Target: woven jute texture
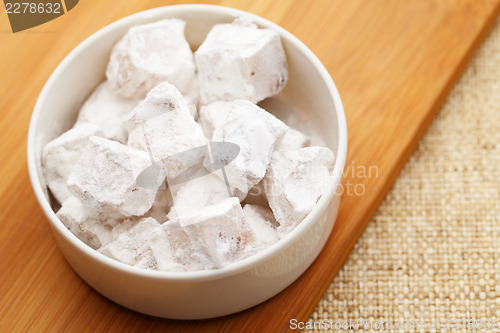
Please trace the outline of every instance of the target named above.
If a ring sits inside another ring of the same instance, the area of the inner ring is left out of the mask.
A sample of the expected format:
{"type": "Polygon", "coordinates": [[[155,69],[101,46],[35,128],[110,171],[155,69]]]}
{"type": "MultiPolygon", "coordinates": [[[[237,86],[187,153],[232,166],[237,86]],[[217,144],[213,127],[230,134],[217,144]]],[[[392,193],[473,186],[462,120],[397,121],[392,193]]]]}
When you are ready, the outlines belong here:
{"type": "MultiPolygon", "coordinates": [[[[366,331],[380,331],[398,322],[426,322],[439,321],[445,326],[459,327],[458,331],[473,331],[452,320],[500,318],[500,20],[495,27],[449,96],[446,102],[370,223],[342,268],[319,303],[308,324],[345,326],[340,332],[349,328],[344,324],[362,319],[376,325],[363,325],[366,331]],[[391,323],[380,326],[382,321],[391,323]]],[[[404,332],[429,331],[429,326],[420,327],[405,323],[404,332]]],[[[319,329],[311,329],[306,331],[324,332],[330,329],[324,326],[319,329]]],[[[358,326],[360,332],[365,330],[358,326]]]]}

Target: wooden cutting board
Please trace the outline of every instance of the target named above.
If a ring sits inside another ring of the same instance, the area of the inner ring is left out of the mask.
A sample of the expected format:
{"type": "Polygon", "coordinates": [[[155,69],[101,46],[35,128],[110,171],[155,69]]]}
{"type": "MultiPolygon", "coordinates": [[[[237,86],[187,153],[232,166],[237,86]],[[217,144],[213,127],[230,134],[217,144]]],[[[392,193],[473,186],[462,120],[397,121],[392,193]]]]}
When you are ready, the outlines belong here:
{"type": "Polygon", "coordinates": [[[345,191],[335,229],[321,254],[309,269],[291,286],[271,300],[239,314],[206,321],[172,321],[153,318],[127,310],[109,301],[92,290],[72,271],[57,248],[48,224],[35,199],[29,183],[25,156],[27,130],[32,110],[38,94],[54,68],[71,49],[96,30],[122,17],[145,9],[175,3],[171,1],[108,1],[84,0],[63,16],[36,28],[15,34],[11,33],[6,14],[0,13],[0,92],[0,180],[0,331],[18,331],[24,329],[39,331],[54,330],[69,331],[88,330],[133,331],[154,329],[190,332],[205,330],[221,332],[246,331],[271,332],[288,331],[290,318],[306,321],[393,183],[453,85],[494,22],[500,7],[500,0],[379,0],[325,1],[313,0],[263,1],[214,1],[210,3],[240,8],[264,17],[284,27],[308,45],[329,70],[339,90],[345,106],[349,131],[349,145],[344,184],[345,191]]]}

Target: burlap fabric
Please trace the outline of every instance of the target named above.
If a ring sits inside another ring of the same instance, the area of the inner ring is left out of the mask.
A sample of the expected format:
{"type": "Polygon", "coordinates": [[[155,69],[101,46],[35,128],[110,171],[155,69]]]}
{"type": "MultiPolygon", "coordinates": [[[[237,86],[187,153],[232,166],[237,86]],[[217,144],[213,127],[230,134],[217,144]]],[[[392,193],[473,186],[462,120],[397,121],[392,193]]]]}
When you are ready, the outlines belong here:
{"type": "MultiPolygon", "coordinates": [[[[381,331],[402,321],[406,326],[399,331],[448,331],[445,327],[472,332],[473,325],[463,326],[463,319],[478,319],[488,328],[487,318],[493,323],[500,315],[500,20],[495,27],[470,64],[397,180],[342,268],[319,303],[309,321],[324,328],[305,330],[321,332],[344,325],[339,331],[381,331]],[[441,327],[415,325],[440,321],[441,327]],[[356,327],[352,322],[361,320],[373,323],[356,327]]],[[[496,328],[489,331],[500,331],[500,323],[496,328]]]]}

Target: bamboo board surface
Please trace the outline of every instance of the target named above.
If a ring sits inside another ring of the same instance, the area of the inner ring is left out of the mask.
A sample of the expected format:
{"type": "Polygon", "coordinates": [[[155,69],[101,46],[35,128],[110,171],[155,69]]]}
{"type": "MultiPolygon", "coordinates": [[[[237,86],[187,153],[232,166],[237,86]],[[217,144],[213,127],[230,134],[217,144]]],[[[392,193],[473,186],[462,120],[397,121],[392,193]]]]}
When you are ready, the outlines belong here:
{"type": "Polygon", "coordinates": [[[345,107],[349,133],[349,144],[344,183],[345,192],[336,225],[328,242],[316,261],[293,285],[267,302],[235,315],[205,321],[170,321],[146,316],[125,309],[105,299],[85,284],[68,265],[57,248],[48,223],[37,203],[29,182],[26,161],[26,138],[31,113],[37,97],[49,75],[66,54],[89,35],[113,21],[141,10],[181,2],[169,1],[108,1],[84,0],[68,13],[39,27],[15,34],[11,32],[5,12],[0,13],[0,180],[0,331],[34,330],[88,331],[161,330],[188,332],[203,331],[231,332],[237,331],[279,332],[288,331],[290,318],[306,321],[361,234],[447,95],[480,43],[487,34],[499,12],[500,0],[360,0],[344,1],[296,0],[274,1],[255,0],[206,2],[242,9],[264,17],[284,27],[308,45],[330,72],[339,90],[345,107]]]}

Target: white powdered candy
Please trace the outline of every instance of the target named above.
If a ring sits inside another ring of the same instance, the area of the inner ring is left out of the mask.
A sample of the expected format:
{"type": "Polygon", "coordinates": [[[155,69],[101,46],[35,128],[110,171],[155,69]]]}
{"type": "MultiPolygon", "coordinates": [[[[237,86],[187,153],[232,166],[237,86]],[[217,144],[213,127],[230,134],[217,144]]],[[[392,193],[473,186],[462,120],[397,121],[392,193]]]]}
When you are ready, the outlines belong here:
{"type": "MultiPolygon", "coordinates": [[[[242,100],[236,100],[232,102],[232,106],[223,125],[214,131],[212,141],[231,142],[237,144],[240,148],[239,155],[230,163],[225,168],[231,186],[235,187],[246,196],[249,189],[259,182],[264,176],[269,163],[269,160],[276,144],[283,136],[287,130],[287,126],[277,118],[272,115],[251,102],[242,100]]],[[[203,165],[207,166],[207,160],[205,160],[203,165]]]]}
{"type": "Polygon", "coordinates": [[[168,221],[161,225],[166,234],[168,239],[173,259],[178,264],[184,267],[185,270],[191,271],[215,268],[215,264],[213,263],[209,254],[203,243],[198,241],[197,236],[191,234],[192,230],[196,231],[198,230],[187,227],[182,227],[177,221],[168,221]]]}
{"type": "Polygon", "coordinates": [[[209,139],[211,139],[215,130],[223,125],[231,108],[233,107],[233,102],[219,101],[218,102],[214,102],[208,105],[201,106],[199,112],[200,118],[200,122],[204,132],[205,136],[209,139]]]}
{"type": "Polygon", "coordinates": [[[200,96],[202,104],[223,100],[228,101],[236,99],[245,99],[256,103],[281,91],[288,79],[287,63],[286,58],[279,35],[276,31],[269,29],[260,29],[254,24],[243,19],[236,19],[232,24],[216,24],[210,31],[205,40],[195,53],[195,57],[200,83],[200,96]]]}
{"type": "Polygon", "coordinates": [[[173,200],[174,204],[168,215],[169,219],[181,218],[186,215],[190,215],[208,206],[216,204],[230,198],[229,190],[224,181],[215,175],[210,173],[190,180],[181,184],[172,186],[170,184],[170,188],[173,192],[173,200]]]}
{"type": "Polygon", "coordinates": [[[144,98],[151,89],[163,81],[167,81],[173,84],[181,91],[186,91],[195,77],[195,69],[192,51],[184,36],[185,22],[179,19],[165,19],[157,22],[132,27],[118,43],[113,48],[106,72],[107,79],[121,96],[132,98],[144,98]]]}
{"type": "Polygon", "coordinates": [[[161,225],[154,218],[143,218],[136,223],[136,225],[128,229],[120,235],[117,239],[98,250],[103,254],[114,259],[133,266],[152,270],[175,271],[183,270],[182,266],[175,263],[171,252],[168,238],[161,225]]]}
{"type": "Polygon", "coordinates": [[[149,151],[164,164],[167,177],[174,178],[184,171],[201,162],[204,154],[202,149],[192,149],[207,145],[206,139],[201,128],[194,120],[189,111],[188,104],[175,87],[167,83],[162,83],[153,89],[141,103],[128,115],[126,120],[128,127],[132,129],[129,136],[128,145],[139,150],[149,151]]]}
{"type": "Polygon", "coordinates": [[[238,199],[233,197],[199,210],[195,210],[189,215],[185,215],[180,219],[176,218],[163,224],[171,243],[174,247],[173,251],[176,262],[181,263],[189,267],[199,269],[200,265],[204,269],[221,267],[241,259],[247,255],[246,248],[254,246],[255,236],[252,230],[245,221],[244,214],[238,199]],[[187,225],[183,226],[181,221],[190,221],[187,225]]]}
{"type": "Polygon", "coordinates": [[[310,138],[296,130],[289,127],[287,131],[281,140],[276,144],[275,150],[283,151],[286,150],[294,150],[306,147],[310,144],[311,141],[310,138]]]}
{"type": "MultiPolygon", "coordinates": [[[[131,148],[114,141],[97,137],[91,137],[87,146],[75,166],[67,181],[67,185],[71,190],[86,206],[100,208],[127,216],[139,216],[145,214],[151,207],[155,199],[158,187],[162,184],[164,177],[163,173],[157,168],[147,177],[148,185],[139,186],[136,182],[141,172],[153,164],[148,153],[131,148]]],[[[154,160],[155,166],[160,165],[159,161],[154,160]]]]}
{"type": "Polygon", "coordinates": [[[155,118],[142,127],[138,127],[130,133],[128,143],[130,147],[150,152],[163,163],[167,177],[174,178],[183,172],[201,162],[204,155],[204,150],[195,148],[206,146],[206,140],[200,127],[194,120],[191,115],[183,112],[167,112],[155,118]]]}
{"type": "Polygon", "coordinates": [[[115,215],[101,212],[97,210],[85,206],[76,198],[72,196],[63,202],[62,206],[56,214],[61,221],[72,233],[89,246],[95,249],[99,248],[118,238],[119,234],[132,226],[134,222],[130,220],[125,220],[119,215],[115,215]]]}
{"type": "Polygon", "coordinates": [[[277,230],[281,233],[286,233],[292,230],[312,209],[322,194],[325,187],[329,185],[330,170],[333,166],[334,162],[334,153],[328,148],[315,146],[289,151],[277,151],[272,154],[271,161],[264,180],[264,186],[269,203],[276,219],[280,225],[277,230]]]}
{"type": "Polygon", "coordinates": [[[128,134],[122,123],[124,116],[128,114],[137,104],[139,100],[123,98],[113,91],[108,81],[105,81],[98,86],[80,109],[78,118],[75,126],[79,126],[86,123],[90,123],[99,127],[103,137],[123,143],[127,143],[128,134]]]}
{"type": "MultiPolygon", "coordinates": [[[[233,102],[222,101],[218,101],[201,107],[199,111],[200,117],[200,122],[205,135],[208,139],[212,138],[214,131],[223,125],[230,111],[233,106],[233,102]]],[[[280,141],[276,143],[275,150],[293,150],[302,148],[308,146],[311,142],[310,138],[298,131],[290,127],[289,127],[280,141]]]]}
{"type": "Polygon", "coordinates": [[[65,200],[72,196],[66,184],[67,179],[81,154],[81,152],[87,145],[89,138],[94,135],[100,135],[101,133],[98,126],[90,124],[82,124],[82,125],[69,130],[47,144],[42,151],[41,162],[45,179],[51,191],[58,202],[62,204],[65,200]]]}
{"type": "Polygon", "coordinates": [[[199,81],[198,76],[197,75],[191,82],[188,87],[183,93],[183,95],[187,102],[190,108],[190,111],[193,116],[194,117],[196,113],[196,109],[199,107],[200,103],[199,81]],[[193,109],[195,110],[193,113],[193,109]]]}
{"type": "Polygon", "coordinates": [[[250,226],[255,235],[256,244],[255,249],[257,251],[272,245],[280,239],[280,235],[276,229],[278,225],[270,209],[261,206],[246,204],[243,208],[246,223],[250,226]]]}
{"type": "Polygon", "coordinates": [[[124,124],[128,131],[130,132],[145,123],[165,113],[173,111],[177,111],[187,113],[191,112],[187,101],[175,86],[167,82],[163,82],[156,86],[147,94],[146,98],[142,101],[124,117],[124,124]]]}

